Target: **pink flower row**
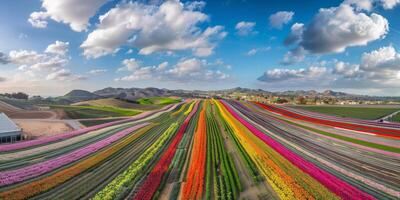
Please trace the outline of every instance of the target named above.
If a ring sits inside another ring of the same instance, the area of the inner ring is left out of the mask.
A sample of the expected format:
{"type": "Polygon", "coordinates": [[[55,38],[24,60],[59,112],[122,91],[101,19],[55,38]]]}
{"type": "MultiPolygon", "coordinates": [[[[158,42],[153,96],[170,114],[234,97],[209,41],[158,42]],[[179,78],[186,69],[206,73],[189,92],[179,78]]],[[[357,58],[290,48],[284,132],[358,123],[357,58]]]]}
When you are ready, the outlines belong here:
{"type": "Polygon", "coordinates": [[[19,182],[42,175],[51,171],[58,168],[71,163],[91,154],[115,142],[133,132],[150,124],[146,122],[129,128],[121,131],[109,137],[71,152],[49,160],[32,165],[18,169],[0,172],[0,187],[3,186],[13,184],[19,182]]]}
{"type": "Polygon", "coordinates": [[[228,105],[225,101],[221,100],[222,103],[229,112],[230,113],[256,136],[272,148],[283,156],[293,164],[299,168],[306,173],[313,177],[330,190],[339,196],[344,199],[364,199],[362,200],[376,199],[368,194],[358,189],[342,180],[331,174],[319,168],[312,163],[302,158],[302,157],[291,151],[281,144],[265,134],[256,128],[245,120],[228,105]]]}
{"type": "Polygon", "coordinates": [[[145,112],[142,113],[127,119],[120,120],[106,123],[81,129],[73,131],[66,133],[59,134],[34,140],[18,142],[19,143],[8,144],[4,145],[0,145],[0,152],[11,151],[31,147],[48,143],[66,139],[79,135],[111,126],[138,120],[144,118],[157,112],[163,111],[169,109],[167,108],[171,108],[171,106],[167,106],[162,109],[157,111],[153,111],[145,112]]]}

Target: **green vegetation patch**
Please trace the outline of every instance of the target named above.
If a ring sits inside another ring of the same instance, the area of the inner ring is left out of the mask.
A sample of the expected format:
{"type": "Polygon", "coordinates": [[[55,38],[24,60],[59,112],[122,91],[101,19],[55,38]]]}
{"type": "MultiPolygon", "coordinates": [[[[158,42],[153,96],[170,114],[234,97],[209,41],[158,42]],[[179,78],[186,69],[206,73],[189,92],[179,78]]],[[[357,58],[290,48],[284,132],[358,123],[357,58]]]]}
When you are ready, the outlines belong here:
{"type": "Polygon", "coordinates": [[[297,106],[294,108],[299,108],[310,111],[315,112],[321,113],[329,115],[333,115],[343,117],[355,118],[362,119],[371,120],[378,119],[397,111],[400,110],[400,108],[383,108],[361,107],[350,107],[328,106],[297,106]]]}
{"type": "Polygon", "coordinates": [[[140,113],[140,111],[131,109],[119,108],[115,107],[87,106],[50,106],[53,108],[57,109],[61,109],[65,111],[69,118],[73,119],[92,118],[117,117],[130,116],[136,115],[140,113]]]}
{"type": "Polygon", "coordinates": [[[400,113],[397,113],[397,114],[390,118],[389,120],[393,122],[400,122],[400,113]]]}
{"type": "Polygon", "coordinates": [[[152,97],[150,98],[142,98],[137,100],[138,103],[144,105],[149,105],[153,104],[160,105],[166,105],[180,102],[181,100],[179,99],[167,97],[152,97]]]}
{"type": "Polygon", "coordinates": [[[106,123],[115,121],[120,120],[122,119],[105,119],[103,120],[83,120],[79,121],[81,124],[87,127],[93,126],[106,123]]]}

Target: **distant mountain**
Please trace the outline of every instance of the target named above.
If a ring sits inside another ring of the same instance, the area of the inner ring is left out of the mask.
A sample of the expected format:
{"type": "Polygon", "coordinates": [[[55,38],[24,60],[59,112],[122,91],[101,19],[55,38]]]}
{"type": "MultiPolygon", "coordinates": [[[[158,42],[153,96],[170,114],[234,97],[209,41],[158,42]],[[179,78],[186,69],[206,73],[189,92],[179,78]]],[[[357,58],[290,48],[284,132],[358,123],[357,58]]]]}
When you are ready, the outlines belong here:
{"type": "Polygon", "coordinates": [[[152,97],[175,96],[186,97],[212,97],[221,96],[225,97],[234,94],[244,94],[268,96],[291,97],[298,97],[300,96],[322,98],[330,98],[348,100],[363,100],[386,101],[400,101],[400,97],[382,97],[376,96],[360,95],[328,90],[320,92],[313,90],[300,90],[276,92],[267,91],[260,89],[254,89],[237,87],[229,89],[205,91],[199,90],[174,90],[154,88],[153,87],[145,88],[118,88],[108,87],[103,89],[92,92],[81,90],[74,90],[63,96],[55,98],[52,100],[64,104],[97,99],[106,98],[114,98],[131,101],[134,101],[141,98],[152,97]]]}
{"type": "Polygon", "coordinates": [[[165,89],[151,88],[152,87],[146,88],[115,88],[109,87],[100,90],[94,91],[93,94],[103,97],[111,98],[117,98],[129,100],[135,100],[141,98],[148,97],[165,96],[169,96],[173,93],[169,90],[165,89]]]}
{"type": "MultiPolygon", "coordinates": [[[[209,91],[192,91],[192,97],[197,95],[202,96],[206,95],[209,96],[227,95],[235,93],[241,93],[257,95],[268,96],[292,97],[297,97],[301,96],[321,98],[330,98],[346,100],[363,100],[369,101],[367,100],[376,101],[400,101],[400,97],[384,96],[375,96],[363,95],[353,94],[335,91],[330,90],[326,90],[322,92],[320,92],[313,90],[301,90],[289,91],[275,92],[267,91],[260,89],[253,89],[237,87],[235,88],[221,90],[209,91]]],[[[185,91],[185,94],[190,93],[190,91],[185,91]]]]}
{"type": "Polygon", "coordinates": [[[271,94],[271,92],[265,91],[261,89],[253,89],[237,87],[235,88],[222,90],[218,90],[214,92],[227,92],[244,93],[262,93],[267,94],[265,93],[271,94]]]}
{"type": "Polygon", "coordinates": [[[60,101],[65,101],[76,102],[90,100],[102,98],[101,96],[95,94],[88,91],[82,90],[73,90],[63,96],[56,98],[60,101]]]}
{"type": "Polygon", "coordinates": [[[319,97],[346,97],[355,96],[359,96],[361,95],[350,94],[342,92],[338,92],[330,90],[327,90],[322,92],[318,92],[314,90],[307,90],[309,91],[301,90],[297,90],[295,91],[291,91],[277,92],[273,93],[277,95],[288,96],[300,96],[319,97]]]}

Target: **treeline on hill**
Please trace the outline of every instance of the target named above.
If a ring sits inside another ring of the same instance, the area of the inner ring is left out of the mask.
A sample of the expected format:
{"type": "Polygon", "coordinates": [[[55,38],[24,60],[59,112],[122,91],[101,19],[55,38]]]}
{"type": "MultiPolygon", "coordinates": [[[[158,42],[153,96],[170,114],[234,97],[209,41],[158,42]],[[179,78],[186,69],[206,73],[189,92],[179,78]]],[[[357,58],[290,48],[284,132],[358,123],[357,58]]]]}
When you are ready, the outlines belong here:
{"type": "Polygon", "coordinates": [[[18,99],[23,99],[27,100],[29,97],[29,95],[25,93],[21,92],[18,92],[14,93],[6,93],[0,94],[0,96],[11,98],[18,99]]]}

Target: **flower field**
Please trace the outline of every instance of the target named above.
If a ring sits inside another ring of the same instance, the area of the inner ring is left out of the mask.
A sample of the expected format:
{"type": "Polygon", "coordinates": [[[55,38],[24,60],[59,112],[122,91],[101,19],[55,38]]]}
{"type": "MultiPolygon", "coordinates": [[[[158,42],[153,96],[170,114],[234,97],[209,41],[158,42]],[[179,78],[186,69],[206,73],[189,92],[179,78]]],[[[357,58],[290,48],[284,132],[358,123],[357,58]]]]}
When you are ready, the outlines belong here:
{"type": "Polygon", "coordinates": [[[162,199],[350,199],[400,199],[400,124],[394,123],[384,124],[366,120],[355,120],[311,114],[305,111],[253,102],[245,102],[232,100],[198,99],[189,99],[184,101],[168,105],[158,110],[145,112],[127,119],[110,122],[71,132],[49,137],[0,146],[0,199],[89,199],[98,200],[131,199],[139,200],[162,199]]]}

